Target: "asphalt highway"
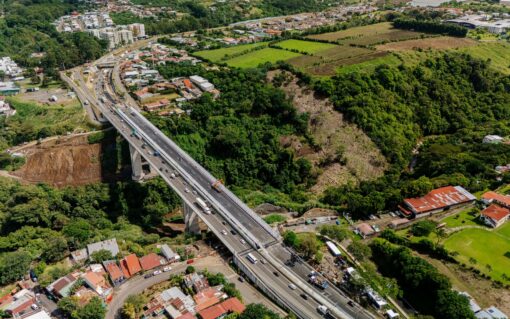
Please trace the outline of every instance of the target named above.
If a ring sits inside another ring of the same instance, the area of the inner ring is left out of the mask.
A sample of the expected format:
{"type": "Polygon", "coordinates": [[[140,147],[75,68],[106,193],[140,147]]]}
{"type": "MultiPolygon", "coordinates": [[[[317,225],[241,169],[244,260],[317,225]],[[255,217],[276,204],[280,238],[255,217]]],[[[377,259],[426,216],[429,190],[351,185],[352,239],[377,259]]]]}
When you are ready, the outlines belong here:
{"type": "Polygon", "coordinates": [[[334,305],[336,317],[350,319],[375,318],[364,309],[347,305],[348,298],[334,288],[329,288],[323,291],[306,283],[307,275],[311,269],[309,266],[300,264],[290,267],[282,265],[290,258],[290,252],[281,245],[275,232],[229,191],[221,185],[221,193],[210,186],[215,180],[208,172],[186,154],[139,113],[137,111],[119,104],[120,99],[116,97],[112,85],[112,71],[99,72],[95,84],[96,96],[85,85],[78,89],[74,82],[70,83],[78,92],[79,99],[86,99],[100,110],[102,114],[147,161],[178,194],[186,205],[193,207],[199,216],[232,253],[256,276],[256,284],[264,287],[278,297],[282,303],[301,318],[321,318],[316,308],[325,301],[330,305],[334,305]],[[196,206],[196,197],[204,198],[217,212],[206,214],[196,206]],[[261,261],[255,264],[247,261],[246,255],[250,252],[261,261]],[[257,250],[267,246],[268,256],[257,250]],[[274,262],[273,258],[279,261],[274,262]]]}

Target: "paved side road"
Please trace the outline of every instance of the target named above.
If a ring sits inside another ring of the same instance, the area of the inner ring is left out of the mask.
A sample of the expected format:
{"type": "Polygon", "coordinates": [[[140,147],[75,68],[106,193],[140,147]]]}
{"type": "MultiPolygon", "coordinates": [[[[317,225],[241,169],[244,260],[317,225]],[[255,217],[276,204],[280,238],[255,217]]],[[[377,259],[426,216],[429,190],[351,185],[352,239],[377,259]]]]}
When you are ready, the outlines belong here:
{"type": "MultiPolygon", "coordinates": [[[[211,272],[216,273],[223,273],[228,281],[234,283],[241,293],[245,304],[256,303],[261,303],[265,305],[270,309],[282,315],[286,313],[264,296],[253,287],[246,281],[242,283],[238,280],[238,276],[225,262],[220,256],[209,256],[196,260],[193,265],[197,271],[201,271],[206,269],[211,272]]],[[[183,262],[171,265],[172,269],[171,271],[145,279],[141,275],[127,281],[116,290],[112,301],[109,305],[105,319],[116,319],[120,318],[119,312],[128,296],[142,293],[145,289],[168,280],[170,276],[184,272],[188,264],[183,262]]]]}

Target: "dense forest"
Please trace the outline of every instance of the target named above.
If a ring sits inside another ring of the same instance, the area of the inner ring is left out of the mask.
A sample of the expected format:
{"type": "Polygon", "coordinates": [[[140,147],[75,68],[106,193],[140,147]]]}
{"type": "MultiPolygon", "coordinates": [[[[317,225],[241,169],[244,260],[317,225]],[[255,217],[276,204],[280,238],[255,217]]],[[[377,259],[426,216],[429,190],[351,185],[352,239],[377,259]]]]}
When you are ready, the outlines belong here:
{"type": "Polygon", "coordinates": [[[324,199],[326,203],[347,205],[350,211],[362,214],[372,213],[386,209],[394,209],[403,197],[422,195],[434,187],[454,184],[464,186],[473,191],[492,188],[510,180],[509,174],[503,174],[498,182],[494,166],[510,163],[510,144],[488,145],[481,144],[483,137],[488,134],[507,136],[510,132],[510,78],[489,68],[489,62],[475,59],[468,55],[457,53],[447,53],[434,60],[428,60],[411,67],[398,67],[380,66],[372,74],[358,73],[337,76],[316,83],[315,87],[320,92],[330,96],[336,108],[361,127],[375,142],[393,164],[387,175],[375,181],[364,182],[357,186],[350,185],[328,189],[324,199]],[[413,159],[413,150],[417,153],[413,159]]]}
{"type": "MultiPolygon", "coordinates": [[[[113,237],[125,241],[126,249],[144,254],[141,246],[156,242],[159,238],[158,234],[145,235],[137,225],[141,226],[146,230],[150,230],[153,226],[160,225],[164,215],[181,203],[176,196],[161,179],[154,179],[149,182],[142,184],[132,182],[112,184],[96,184],[82,187],[57,189],[42,185],[22,185],[7,179],[0,179],[0,285],[12,282],[27,272],[33,260],[38,260],[43,265],[56,262],[62,259],[69,251],[85,247],[89,243],[113,237]]],[[[39,267],[37,271],[42,271],[45,267],[39,267]]]]}
{"type": "Polygon", "coordinates": [[[306,184],[312,180],[310,163],[306,160],[296,158],[293,153],[280,146],[279,137],[285,134],[295,134],[299,136],[305,136],[307,132],[307,116],[298,114],[290,101],[286,99],[284,92],[265,82],[265,72],[261,70],[233,70],[225,68],[219,71],[208,71],[201,66],[171,64],[159,68],[160,72],[166,78],[199,74],[210,80],[222,94],[215,101],[210,94],[205,94],[192,104],[191,116],[177,119],[149,115],[149,119],[170,136],[194,158],[210,170],[213,175],[223,179],[226,184],[252,189],[260,189],[267,185],[289,193],[295,191],[298,184],[306,184]]]}

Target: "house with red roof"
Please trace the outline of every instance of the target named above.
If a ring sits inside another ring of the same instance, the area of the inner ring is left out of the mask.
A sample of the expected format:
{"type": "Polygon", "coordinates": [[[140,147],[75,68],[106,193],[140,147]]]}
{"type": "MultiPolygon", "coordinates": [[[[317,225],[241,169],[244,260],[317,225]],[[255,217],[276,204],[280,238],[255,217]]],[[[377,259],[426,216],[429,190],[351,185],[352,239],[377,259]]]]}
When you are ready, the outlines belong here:
{"type": "Polygon", "coordinates": [[[220,302],[220,298],[218,297],[221,297],[222,293],[217,291],[216,289],[209,287],[197,293],[193,296],[193,298],[196,304],[195,308],[197,312],[205,309],[220,302]]]}
{"type": "Polygon", "coordinates": [[[145,271],[153,269],[165,264],[165,263],[164,259],[160,256],[154,253],[151,253],[145,256],[144,256],[139,259],[141,267],[145,271]]]}
{"type": "Polygon", "coordinates": [[[491,227],[496,228],[500,226],[510,219],[510,211],[509,209],[495,204],[491,204],[491,205],[484,209],[481,213],[481,218],[487,225],[491,227]]]}
{"type": "Polygon", "coordinates": [[[401,212],[408,217],[416,218],[417,217],[424,217],[453,208],[462,207],[475,201],[476,197],[460,186],[447,186],[432,190],[427,194],[421,197],[405,199],[403,205],[399,206],[401,212]]]}
{"type": "Polygon", "coordinates": [[[504,195],[491,191],[484,193],[481,198],[484,203],[486,204],[490,204],[494,203],[499,204],[499,205],[510,209],[510,196],[504,195]]]}
{"type": "Polygon", "coordinates": [[[217,305],[208,308],[198,312],[199,317],[203,319],[216,319],[222,317],[227,314],[234,313],[243,313],[246,308],[237,298],[233,297],[228,299],[217,305]]]}
{"type": "Polygon", "coordinates": [[[130,278],[138,273],[142,270],[138,257],[134,254],[130,254],[122,259],[120,263],[122,269],[126,278],[130,278]]]}
{"type": "Polygon", "coordinates": [[[104,261],[104,266],[109,275],[112,282],[115,286],[122,283],[126,278],[124,273],[119,267],[116,263],[115,261],[104,261]]]}

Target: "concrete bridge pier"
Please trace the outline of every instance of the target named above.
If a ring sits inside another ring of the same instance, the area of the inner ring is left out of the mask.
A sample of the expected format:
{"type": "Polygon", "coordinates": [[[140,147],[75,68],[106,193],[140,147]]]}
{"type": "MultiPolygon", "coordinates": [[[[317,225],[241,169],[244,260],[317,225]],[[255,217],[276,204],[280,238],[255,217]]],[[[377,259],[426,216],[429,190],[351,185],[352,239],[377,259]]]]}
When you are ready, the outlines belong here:
{"type": "Polygon", "coordinates": [[[129,149],[130,147],[130,153],[132,172],[132,179],[135,181],[140,181],[144,178],[144,173],[142,167],[142,159],[140,153],[130,144],[129,149]]]}
{"type": "Polygon", "coordinates": [[[192,233],[195,234],[200,234],[199,219],[199,217],[195,212],[192,207],[191,207],[183,201],[182,207],[184,218],[186,229],[185,227],[186,232],[192,233]]]}

